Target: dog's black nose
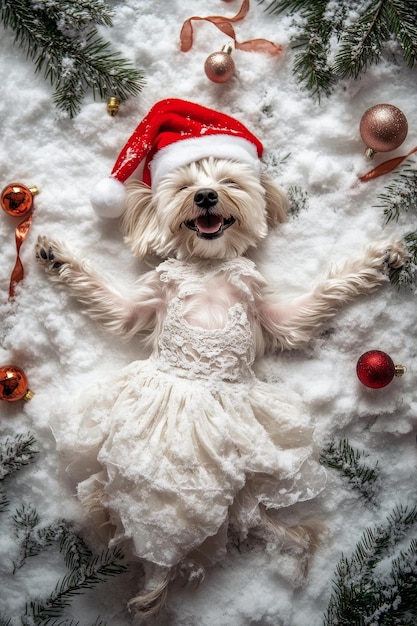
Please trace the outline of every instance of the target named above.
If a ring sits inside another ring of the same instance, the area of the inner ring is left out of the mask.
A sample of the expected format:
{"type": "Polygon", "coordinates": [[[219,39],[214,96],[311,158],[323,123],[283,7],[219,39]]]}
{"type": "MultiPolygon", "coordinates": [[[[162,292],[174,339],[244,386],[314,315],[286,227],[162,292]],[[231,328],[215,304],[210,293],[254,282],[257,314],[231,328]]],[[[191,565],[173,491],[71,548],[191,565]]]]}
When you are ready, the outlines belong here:
{"type": "Polygon", "coordinates": [[[218,201],[218,195],[216,191],[209,188],[204,188],[206,189],[201,189],[196,192],[194,196],[194,203],[199,207],[207,210],[216,205],[218,201]]]}

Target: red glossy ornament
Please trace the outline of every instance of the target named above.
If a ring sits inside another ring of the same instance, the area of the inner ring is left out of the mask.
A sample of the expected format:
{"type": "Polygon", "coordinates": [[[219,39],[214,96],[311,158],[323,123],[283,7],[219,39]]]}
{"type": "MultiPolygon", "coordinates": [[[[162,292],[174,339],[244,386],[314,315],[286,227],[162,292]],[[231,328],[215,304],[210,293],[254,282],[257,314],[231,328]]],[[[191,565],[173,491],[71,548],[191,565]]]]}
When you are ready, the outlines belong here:
{"type": "Polygon", "coordinates": [[[225,45],[220,52],[214,52],[206,59],[204,67],[206,75],[212,82],[219,83],[224,83],[231,79],[235,70],[235,65],[233,60],[231,57],[231,53],[233,49],[230,45],[225,45]]]}
{"type": "Polygon", "coordinates": [[[373,158],[377,152],[386,152],[394,150],[400,146],[406,138],[408,131],[408,122],[403,112],[392,104],[379,104],[369,108],[363,115],[360,122],[360,132],[362,139],[367,147],[366,156],[373,158]]]}
{"type": "Polygon", "coordinates": [[[406,370],[405,366],[395,365],[393,361],[389,355],[382,351],[376,350],[371,350],[361,355],[357,363],[356,369],[358,378],[365,386],[376,389],[385,387],[393,380],[394,376],[402,376],[406,370]]]}
{"type": "Polygon", "coordinates": [[[17,401],[22,399],[26,401],[30,400],[34,396],[33,392],[28,389],[28,382],[25,373],[18,367],[10,365],[0,367],[0,399],[9,402],[17,401]]]}

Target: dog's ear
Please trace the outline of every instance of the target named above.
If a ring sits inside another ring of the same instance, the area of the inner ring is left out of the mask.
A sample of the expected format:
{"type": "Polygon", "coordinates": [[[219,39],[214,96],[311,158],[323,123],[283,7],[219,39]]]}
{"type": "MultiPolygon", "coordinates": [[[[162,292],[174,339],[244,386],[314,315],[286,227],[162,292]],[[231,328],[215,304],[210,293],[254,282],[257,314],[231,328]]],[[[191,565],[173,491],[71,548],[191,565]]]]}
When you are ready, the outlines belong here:
{"type": "Polygon", "coordinates": [[[135,256],[142,259],[147,255],[152,252],[156,237],[158,233],[158,228],[156,215],[151,188],[147,185],[141,182],[131,182],[126,185],[127,194],[126,199],[126,209],[123,215],[121,226],[122,231],[125,236],[125,240],[130,246],[135,256]]]}
{"type": "Polygon", "coordinates": [[[288,201],[286,196],[282,189],[275,183],[262,173],[261,178],[261,183],[264,188],[266,193],[265,198],[266,202],[267,218],[268,225],[270,228],[275,226],[280,223],[286,222],[288,218],[287,212],[288,208],[288,201]]]}

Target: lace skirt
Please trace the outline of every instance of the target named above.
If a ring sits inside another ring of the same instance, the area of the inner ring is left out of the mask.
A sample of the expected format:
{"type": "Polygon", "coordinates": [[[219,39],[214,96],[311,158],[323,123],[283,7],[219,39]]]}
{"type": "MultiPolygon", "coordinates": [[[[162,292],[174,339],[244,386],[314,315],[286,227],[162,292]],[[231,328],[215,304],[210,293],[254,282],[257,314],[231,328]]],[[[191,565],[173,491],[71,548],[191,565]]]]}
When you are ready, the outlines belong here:
{"type": "Polygon", "coordinates": [[[242,533],[258,523],[259,503],[277,509],[314,497],[324,486],[325,472],[314,459],[311,427],[301,408],[299,397],[253,378],[248,385],[218,381],[212,385],[207,379],[191,380],[158,370],[152,360],[134,362],[122,370],[117,378],[99,385],[85,394],[76,409],[76,416],[54,429],[59,448],[73,460],[70,469],[77,475],[79,499],[85,504],[100,501],[116,529],[113,542],[132,539],[137,556],[163,566],[172,566],[208,540],[214,562],[225,548],[228,523],[238,524],[242,533]]]}

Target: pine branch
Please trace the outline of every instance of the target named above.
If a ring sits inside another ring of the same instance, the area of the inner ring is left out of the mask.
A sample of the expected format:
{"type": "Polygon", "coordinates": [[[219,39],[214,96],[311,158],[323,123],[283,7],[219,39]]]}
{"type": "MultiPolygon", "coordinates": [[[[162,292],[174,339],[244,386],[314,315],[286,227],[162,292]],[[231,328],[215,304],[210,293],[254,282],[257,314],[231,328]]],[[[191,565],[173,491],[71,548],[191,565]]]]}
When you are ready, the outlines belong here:
{"type": "MultiPolygon", "coordinates": [[[[401,173],[385,188],[385,192],[379,195],[378,199],[382,202],[374,206],[384,209],[385,223],[392,221],[398,221],[402,215],[411,211],[417,214],[417,170],[413,169],[406,165],[401,173]]],[[[410,288],[414,287],[416,283],[417,259],[417,230],[408,233],[403,237],[409,257],[404,266],[390,272],[390,279],[393,284],[399,287],[406,286],[410,288]]]]}
{"type": "Polygon", "coordinates": [[[334,67],[335,73],[343,78],[351,77],[356,79],[366,70],[369,65],[378,63],[381,57],[382,46],[390,39],[391,33],[387,16],[385,0],[374,0],[365,9],[358,19],[347,31],[343,37],[340,51],[336,57],[334,67]]]}
{"type": "MultiPolygon", "coordinates": [[[[72,619],[67,619],[61,620],[55,620],[51,623],[48,619],[48,626],[81,626],[80,622],[77,621],[77,622],[72,619]]],[[[100,618],[98,617],[95,622],[90,626],[106,626],[106,622],[102,622],[100,618]]],[[[0,621],[0,626],[2,626],[1,622],[0,621]]]]}
{"type": "Polygon", "coordinates": [[[44,600],[32,601],[26,609],[25,618],[29,618],[34,625],[43,625],[48,624],[53,620],[62,616],[63,611],[69,606],[73,597],[81,594],[84,590],[91,589],[110,578],[120,574],[126,571],[126,566],[122,563],[123,555],[119,549],[115,549],[105,551],[90,560],[86,567],[80,570],[76,568],[70,572],[59,581],[54,590],[48,598],[44,600]]]}
{"type": "Polygon", "coordinates": [[[417,58],[417,8],[414,2],[404,2],[404,0],[390,0],[386,6],[387,18],[389,26],[402,47],[404,59],[409,68],[413,68],[417,58]]]}
{"type": "Polygon", "coordinates": [[[417,213],[417,170],[406,166],[400,174],[385,188],[385,192],[379,195],[377,198],[383,202],[374,206],[384,209],[384,213],[386,224],[393,220],[397,221],[402,214],[411,210],[417,213]]]}
{"type": "Polygon", "coordinates": [[[288,213],[291,215],[297,216],[300,212],[300,211],[305,210],[308,204],[308,194],[305,190],[298,186],[292,186],[288,188],[287,193],[289,205],[288,213]]]}
{"type": "MultiPolygon", "coordinates": [[[[367,529],[358,543],[352,556],[349,560],[343,554],[336,570],[336,578],[334,582],[334,590],[330,600],[325,618],[325,626],[336,626],[341,625],[352,626],[356,625],[360,626],[373,623],[379,625],[379,622],[364,621],[370,610],[373,612],[381,597],[392,584],[391,580],[386,581],[375,573],[377,566],[380,562],[393,554],[397,545],[417,522],[417,506],[410,508],[400,506],[395,508],[388,518],[386,524],[377,526],[373,529],[367,529]]],[[[401,556],[398,562],[393,561],[392,572],[405,589],[413,583],[414,572],[409,579],[406,569],[401,566],[404,560],[401,556]]],[[[393,622],[399,625],[403,622],[393,622]]]]}
{"type": "MultiPolygon", "coordinates": [[[[53,622],[48,622],[49,626],[81,626],[79,621],[76,622],[72,619],[68,619],[60,620],[62,619],[58,620],[54,620],[53,622]]],[[[100,618],[97,618],[95,622],[90,626],[106,626],[106,622],[102,622],[100,618]]],[[[0,626],[2,626],[1,624],[0,622],[0,626]]]]}
{"type": "Polygon", "coordinates": [[[24,505],[17,510],[13,518],[15,527],[16,535],[20,540],[20,558],[14,565],[14,569],[13,573],[24,565],[26,558],[37,555],[54,543],[58,543],[60,551],[63,555],[66,566],[70,569],[82,569],[92,557],[92,553],[83,540],[77,533],[74,528],[73,524],[65,520],[60,520],[44,527],[39,526],[39,517],[36,511],[32,507],[24,505]]]}
{"type": "Polygon", "coordinates": [[[59,547],[62,554],[63,554],[65,563],[68,568],[73,570],[85,567],[88,562],[92,557],[92,553],[81,537],[76,533],[72,524],[69,524],[66,520],[62,520],[51,527],[50,526],[44,534],[50,533],[55,541],[59,541],[59,547]]]}
{"type": "Polygon", "coordinates": [[[19,560],[13,563],[13,575],[21,567],[22,567],[28,557],[39,554],[43,547],[37,540],[34,530],[39,523],[39,517],[35,509],[34,510],[31,506],[23,505],[15,511],[16,512],[12,519],[14,523],[16,536],[20,544],[19,560]]]}
{"type": "Polygon", "coordinates": [[[294,40],[294,47],[303,46],[305,50],[295,56],[293,69],[300,82],[317,98],[330,94],[336,81],[341,78],[359,78],[371,65],[379,62],[388,41],[396,39],[402,51],[405,62],[411,69],[414,65],[417,57],[417,3],[407,0],[372,0],[360,3],[356,0],[342,0],[335,2],[320,0],[273,0],[265,10],[276,15],[287,13],[298,18],[296,25],[300,34],[294,40]],[[352,12],[356,17],[352,21],[352,12]],[[335,55],[334,62],[330,59],[335,55]]]}
{"type": "MultiPolygon", "coordinates": [[[[82,594],[87,589],[91,589],[110,578],[120,574],[128,569],[122,562],[124,557],[122,552],[118,549],[104,551],[95,555],[76,532],[73,524],[63,519],[43,527],[40,526],[40,519],[35,509],[29,505],[23,505],[17,509],[13,519],[16,534],[20,544],[19,560],[14,565],[14,573],[25,564],[27,558],[36,556],[54,544],[58,544],[68,570],[68,574],[58,581],[54,590],[47,599],[31,601],[27,606],[25,615],[22,619],[22,623],[62,626],[77,626],[78,622],[68,619],[61,620],[63,612],[74,596],[82,594]]],[[[98,617],[93,626],[104,626],[98,617]]]]}
{"type": "Polygon", "coordinates": [[[405,552],[401,552],[398,558],[393,560],[391,572],[383,582],[382,588],[378,590],[377,596],[374,601],[373,606],[369,607],[367,623],[374,624],[381,626],[412,626],[416,624],[417,612],[417,540],[411,540],[409,549],[405,552]]]}
{"type": "Polygon", "coordinates": [[[333,440],[322,450],[320,457],[320,462],[324,465],[340,472],[340,473],[354,489],[358,490],[367,500],[372,502],[375,497],[375,484],[379,477],[379,470],[377,462],[374,467],[370,467],[360,461],[365,455],[364,453],[354,449],[349,443],[347,439],[339,440],[338,446],[333,440]]]}
{"type": "Polygon", "coordinates": [[[6,28],[11,27],[15,33],[15,40],[35,64],[36,72],[43,72],[45,77],[55,86],[54,101],[58,108],[68,113],[72,117],[79,111],[86,89],[92,89],[94,99],[97,94],[103,99],[110,95],[124,100],[130,95],[137,95],[141,90],[144,83],[142,74],[116,52],[111,52],[109,43],[104,41],[98,34],[95,24],[112,25],[111,12],[105,3],[98,0],[83,2],[79,0],[51,3],[33,3],[29,0],[3,0],[3,5],[0,11],[0,19],[6,28]]]}
{"type": "Polygon", "coordinates": [[[35,438],[29,433],[25,435],[21,434],[17,435],[13,438],[7,438],[0,443],[0,512],[3,512],[7,507],[9,502],[4,491],[4,487],[2,482],[5,478],[18,471],[23,467],[33,462],[38,451],[34,450],[35,438]]]}
{"type": "Polygon", "coordinates": [[[409,257],[405,264],[400,268],[391,270],[389,276],[391,283],[400,288],[404,286],[412,289],[415,287],[417,280],[417,230],[406,234],[403,238],[409,257]]]}
{"type": "Polygon", "coordinates": [[[29,434],[21,434],[17,435],[12,439],[8,437],[4,441],[0,443],[0,482],[8,476],[34,461],[36,455],[39,451],[33,450],[33,446],[35,443],[35,438],[29,434]]]}
{"type": "Polygon", "coordinates": [[[5,493],[4,494],[3,486],[0,486],[0,512],[1,512],[5,511],[8,507],[10,503],[5,493]]]}

